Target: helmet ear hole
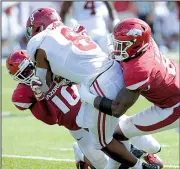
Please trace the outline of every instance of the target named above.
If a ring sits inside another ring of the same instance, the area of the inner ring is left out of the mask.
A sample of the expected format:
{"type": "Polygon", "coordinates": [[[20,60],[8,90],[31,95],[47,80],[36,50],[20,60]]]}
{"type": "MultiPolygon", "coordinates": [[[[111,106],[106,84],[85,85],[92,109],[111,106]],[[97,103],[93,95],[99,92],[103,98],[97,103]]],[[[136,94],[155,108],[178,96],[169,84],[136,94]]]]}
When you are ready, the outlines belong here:
{"type": "Polygon", "coordinates": [[[21,53],[22,54],[24,54],[22,50],[21,53]]]}
{"type": "Polygon", "coordinates": [[[39,32],[40,31],[40,27],[38,27],[35,32],[39,32]]]}
{"type": "Polygon", "coordinates": [[[145,31],[145,28],[142,26],[141,26],[144,31],[145,31]]]}

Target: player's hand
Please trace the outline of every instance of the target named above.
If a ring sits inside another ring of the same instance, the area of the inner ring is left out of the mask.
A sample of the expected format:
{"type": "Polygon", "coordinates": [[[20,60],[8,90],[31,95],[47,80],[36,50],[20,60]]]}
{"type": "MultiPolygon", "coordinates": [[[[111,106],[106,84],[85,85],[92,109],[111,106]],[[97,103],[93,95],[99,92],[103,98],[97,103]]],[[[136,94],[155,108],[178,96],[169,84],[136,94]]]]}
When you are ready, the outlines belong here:
{"type": "Polygon", "coordinates": [[[79,24],[75,24],[73,28],[73,32],[74,31],[79,34],[82,35],[87,35],[87,31],[84,26],[83,26],[79,24]]]}
{"type": "Polygon", "coordinates": [[[32,90],[33,91],[35,96],[38,101],[40,101],[40,100],[44,99],[44,94],[42,90],[42,83],[39,77],[35,76],[34,75],[31,79],[30,85],[32,90]]]}
{"type": "Polygon", "coordinates": [[[92,105],[94,105],[94,101],[96,97],[97,96],[93,94],[89,91],[89,87],[88,89],[82,82],[78,87],[79,92],[81,100],[84,102],[88,103],[92,105]]]}

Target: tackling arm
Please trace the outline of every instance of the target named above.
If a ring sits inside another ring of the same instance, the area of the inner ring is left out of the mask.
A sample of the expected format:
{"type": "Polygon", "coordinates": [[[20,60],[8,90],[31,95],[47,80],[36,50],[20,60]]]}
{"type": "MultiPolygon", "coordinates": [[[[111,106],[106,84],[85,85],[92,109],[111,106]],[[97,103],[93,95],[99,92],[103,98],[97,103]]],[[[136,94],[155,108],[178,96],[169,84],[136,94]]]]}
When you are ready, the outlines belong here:
{"type": "Polygon", "coordinates": [[[138,98],[140,94],[140,91],[136,90],[129,90],[126,88],[122,88],[116,97],[116,99],[115,100],[111,100],[104,97],[97,96],[94,101],[94,107],[100,110],[101,111],[106,114],[112,115],[116,117],[120,117],[122,115],[135,103],[138,98]]]}
{"type": "Polygon", "coordinates": [[[79,88],[79,92],[80,94],[81,100],[88,103],[92,105],[99,110],[104,113],[112,116],[119,117],[125,113],[136,101],[138,98],[140,94],[140,90],[130,90],[126,88],[125,87],[121,89],[117,95],[115,100],[111,100],[105,97],[97,96],[96,96],[90,92],[88,88],[83,84],[81,84],[79,88]]]}
{"type": "Polygon", "coordinates": [[[48,63],[46,54],[44,50],[42,49],[37,49],[36,53],[35,54],[36,67],[43,68],[48,70],[49,68],[49,63],[48,63]]]}
{"type": "Polygon", "coordinates": [[[57,113],[54,109],[52,105],[47,100],[43,99],[44,100],[38,101],[29,108],[34,116],[38,119],[47,124],[52,125],[57,124],[58,120],[57,113]]]}

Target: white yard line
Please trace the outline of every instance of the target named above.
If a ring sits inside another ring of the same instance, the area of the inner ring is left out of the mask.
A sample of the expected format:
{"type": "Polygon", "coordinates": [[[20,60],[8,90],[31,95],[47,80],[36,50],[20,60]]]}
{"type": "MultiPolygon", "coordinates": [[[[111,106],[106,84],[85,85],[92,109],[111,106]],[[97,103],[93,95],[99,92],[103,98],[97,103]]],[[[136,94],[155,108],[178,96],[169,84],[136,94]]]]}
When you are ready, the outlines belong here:
{"type": "Polygon", "coordinates": [[[176,165],[165,165],[165,167],[170,169],[174,168],[179,169],[180,167],[180,166],[176,165]]]}
{"type": "Polygon", "coordinates": [[[75,162],[75,160],[73,159],[62,159],[50,157],[46,157],[36,156],[28,156],[14,155],[9,155],[3,154],[2,157],[9,158],[13,158],[28,159],[40,160],[51,161],[56,161],[71,162],[75,162]]]}
{"type": "Polygon", "coordinates": [[[53,150],[66,151],[73,151],[73,148],[49,148],[47,149],[53,150]]]}
{"type": "MultiPolygon", "coordinates": [[[[35,156],[28,156],[14,155],[9,155],[3,154],[2,157],[9,158],[13,158],[28,159],[40,160],[51,161],[56,161],[71,162],[75,162],[75,160],[71,159],[60,159],[51,157],[47,157],[35,156]]],[[[180,166],[176,165],[165,165],[166,168],[171,168],[169,169],[175,168],[179,169],[180,167],[180,166]]]]}
{"type": "Polygon", "coordinates": [[[166,148],[171,146],[167,144],[161,144],[161,147],[166,147],[166,148]]]}

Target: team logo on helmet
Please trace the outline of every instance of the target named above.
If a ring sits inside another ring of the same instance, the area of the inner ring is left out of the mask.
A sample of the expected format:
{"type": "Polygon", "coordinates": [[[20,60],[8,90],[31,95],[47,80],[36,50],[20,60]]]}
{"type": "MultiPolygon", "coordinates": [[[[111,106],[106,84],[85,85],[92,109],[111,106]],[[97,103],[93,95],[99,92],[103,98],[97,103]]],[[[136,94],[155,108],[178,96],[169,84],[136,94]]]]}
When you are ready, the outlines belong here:
{"type": "Polygon", "coordinates": [[[130,36],[131,35],[135,37],[140,36],[142,36],[142,31],[139,29],[134,28],[134,29],[129,30],[129,32],[125,35],[130,36]]]}

